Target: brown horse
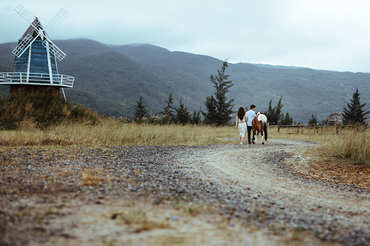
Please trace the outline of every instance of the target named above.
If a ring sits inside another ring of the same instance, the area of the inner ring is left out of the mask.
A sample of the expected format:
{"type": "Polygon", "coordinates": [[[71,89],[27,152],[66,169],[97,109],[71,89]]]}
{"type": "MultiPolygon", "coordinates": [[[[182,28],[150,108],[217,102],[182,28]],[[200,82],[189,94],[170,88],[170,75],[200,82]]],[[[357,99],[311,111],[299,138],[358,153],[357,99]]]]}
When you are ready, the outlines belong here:
{"type": "Polygon", "coordinates": [[[267,141],[267,118],[266,116],[262,114],[259,114],[253,118],[252,123],[252,128],[254,137],[259,134],[260,131],[261,133],[261,138],[262,144],[264,144],[264,140],[267,141]],[[265,139],[263,139],[263,135],[265,135],[265,139]],[[257,135],[256,133],[257,130],[257,135]]]}

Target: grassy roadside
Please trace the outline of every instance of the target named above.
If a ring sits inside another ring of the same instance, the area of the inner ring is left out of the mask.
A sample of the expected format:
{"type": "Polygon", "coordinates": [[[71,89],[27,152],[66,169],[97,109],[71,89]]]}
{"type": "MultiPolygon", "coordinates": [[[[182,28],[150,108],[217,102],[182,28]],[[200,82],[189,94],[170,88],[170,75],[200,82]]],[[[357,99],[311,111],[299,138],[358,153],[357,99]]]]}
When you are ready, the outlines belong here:
{"type": "MultiPolygon", "coordinates": [[[[233,127],[216,127],[201,125],[189,125],[183,126],[171,124],[166,124],[165,118],[149,117],[143,124],[128,123],[123,119],[117,120],[100,114],[80,105],[73,105],[62,99],[49,96],[16,94],[5,97],[0,96],[0,147],[43,146],[72,146],[99,147],[123,145],[205,145],[235,143],[232,138],[237,138],[239,132],[233,127]]],[[[312,128],[281,128],[279,132],[276,127],[271,126],[269,130],[269,138],[320,142],[325,144],[315,149],[308,150],[308,152],[320,158],[334,157],[350,161],[354,163],[370,166],[370,155],[369,130],[363,127],[355,129],[346,128],[337,132],[332,128],[324,128],[316,131],[312,128]]]]}
{"type": "MultiPolygon", "coordinates": [[[[238,143],[233,138],[238,138],[238,131],[233,127],[228,126],[220,127],[215,127],[203,125],[188,125],[184,126],[176,125],[163,125],[143,124],[125,123],[110,118],[100,119],[100,124],[91,125],[90,123],[66,123],[44,129],[30,128],[24,127],[19,130],[6,130],[0,131],[0,146],[5,147],[36,146],[72,146],[99,147],[123,145],[200,145],[229,144],[238,143]]],[[[305,141],[313,141],[323,143],[322,145],[306,150],[305,153],[310,155],[318,161],[334,157],[356,164],[370,166],[370,144],[369,139],[370,133],[369,129],[362,128],[352,129],[347,128],[336,133],[334,128],[328,128],[318,131],[311,128],[305,128],[301,131],[292,133],[291,128],[280,129],[279,134],[276,127],[270,127],[268,134],[269,139],[287,139],[305,141]]]]}
{"type": "Polygon", "coordinates": [[[58,146],[74,146],[97,147],[125,145],[207,145],[229,143],[233,141],[221,138],[235,135],[235,129],[230,127],[219,127],[188,125],[184,126],[174,125],[156,125],[142,124],[122,123],[112,120],[107,120],[99,125],[75,124],[63,124],[55,127],[51,127],[44,130],[26,130],[28,129],[13,131],[0,131],[0,145],[6,147],[51,145],[58,146]]]}
{"type": "Polygon", "coordinates": [[[350,163],[368,166],[370,166],[370,130],[361,126],[356,128],[345,128],[336,132],[334,128],[325,128],[322,130],[315,130],[312,128],[304,128],[303,132],[296,133],[292,133],[291,129],[281,129],[279,134],[276,128],[271,128],[269,134],[269,138],[284,139],[307,141],[313,141],[321,143],[323,145],[306,150],[305,153],[312,156],[316,162],[330,159],[334,161],[332,158],[349,161],[350,163]]]}

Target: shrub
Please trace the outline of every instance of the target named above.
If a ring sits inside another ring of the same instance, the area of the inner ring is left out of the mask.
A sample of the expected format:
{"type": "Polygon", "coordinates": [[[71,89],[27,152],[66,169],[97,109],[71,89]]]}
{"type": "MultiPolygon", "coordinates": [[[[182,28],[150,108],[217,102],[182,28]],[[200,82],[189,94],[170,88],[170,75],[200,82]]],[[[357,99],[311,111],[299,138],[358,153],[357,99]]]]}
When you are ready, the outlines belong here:
{"type": "Polygon", "coordinates": [[[27,125],[28,127],[32,125],[37,128],[42,129],[46,128],[46,127],[58,125],[64,122],[87,122],[90,124],[96,124],[98,120],[102,118],[99,114],[83,106],[77,105],[72,105],[70,102],[63,99],[52,96],[44,95],[28,95],[16,94],[3,97],[0,96],[0,130],[17,130],[21,126],[27,125]]]}

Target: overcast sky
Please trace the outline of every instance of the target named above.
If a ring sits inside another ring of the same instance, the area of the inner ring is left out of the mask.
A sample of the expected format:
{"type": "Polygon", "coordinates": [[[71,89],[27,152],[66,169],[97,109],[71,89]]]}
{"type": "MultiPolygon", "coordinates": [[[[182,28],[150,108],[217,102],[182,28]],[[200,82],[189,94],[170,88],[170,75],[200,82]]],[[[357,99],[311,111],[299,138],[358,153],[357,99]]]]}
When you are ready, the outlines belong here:
{"type": "Polygon", "coordinates": [[[370,0],[222,0],[137,0],[133,1],[119,0],[74,0],[52,1],[39,0],[27,1],[1,0],[0,9],[0,43],[16,42],[30,25],[14,10],[20,3],[31,13],[38,18],[45,27],[62,8],[68,12],[68,16],[52,31],[47,31],[51,40],[81,38],[92,39],[102,43],[118,45],[136,43],[148,43],[175,51],[181,51],[210,56],[233,63],[243,62],[305,67],[326,70],[360,72],[370,72],[370,0]]]}

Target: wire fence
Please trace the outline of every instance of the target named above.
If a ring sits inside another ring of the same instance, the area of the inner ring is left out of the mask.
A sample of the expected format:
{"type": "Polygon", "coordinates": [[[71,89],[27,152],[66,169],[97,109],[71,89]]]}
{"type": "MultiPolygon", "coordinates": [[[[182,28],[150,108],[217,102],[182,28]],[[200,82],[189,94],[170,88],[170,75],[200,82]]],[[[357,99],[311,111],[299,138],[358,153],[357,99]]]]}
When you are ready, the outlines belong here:
{"type": "Polygon", "coordinates": [[[327,133],[332,132],[338,134],[343,130],[346,129],[350,129],[364,131],[370,128],[369,127],[368,125],[342,125],[340,124],[332,126],[325,126],[317,124],[313,124],[311,125],[300,123],[301,124],[283,125],[269,125],[269,128],[275,128],[277,129],[277,133],[288,133],[293,134],[306,133],[306,132],[319,134],[320,133],[327,133]],[[281,129],[284,129],[284,132],[281,131],[281,129]]]}

